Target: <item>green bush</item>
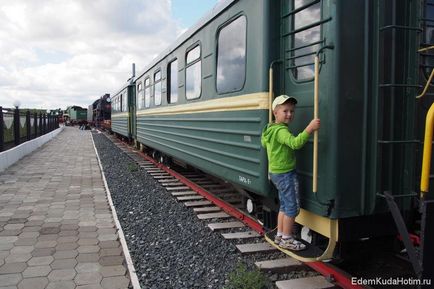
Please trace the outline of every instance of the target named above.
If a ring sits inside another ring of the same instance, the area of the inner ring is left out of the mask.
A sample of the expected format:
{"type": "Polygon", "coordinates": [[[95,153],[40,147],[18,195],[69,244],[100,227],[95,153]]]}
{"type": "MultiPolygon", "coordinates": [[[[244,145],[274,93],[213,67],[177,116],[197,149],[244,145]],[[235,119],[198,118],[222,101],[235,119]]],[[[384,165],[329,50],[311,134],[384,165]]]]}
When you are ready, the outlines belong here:
{"type": "Polygon", "coordinates": [[[246,266],[242,263],[238,263],[234,271],[229,274],[228,282],[229,283],[225,285],[224,289],[262,289],[266,288],[267,284],[267,280],[265,276],[257,269],[252,271],[249,271],[246,266]]]}

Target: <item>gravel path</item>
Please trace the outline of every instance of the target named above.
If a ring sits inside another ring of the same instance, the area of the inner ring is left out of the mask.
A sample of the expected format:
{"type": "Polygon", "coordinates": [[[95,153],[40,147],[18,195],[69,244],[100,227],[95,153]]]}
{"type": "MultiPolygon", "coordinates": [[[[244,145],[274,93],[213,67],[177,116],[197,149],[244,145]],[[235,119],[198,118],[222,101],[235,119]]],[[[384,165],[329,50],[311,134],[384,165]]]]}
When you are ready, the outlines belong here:
{"type": "MultiPolygon", "coordinates": [[[[177,202],[163,187],[144,171],[132,169],[136,167],[131,159],[123,153],[109,140],[102,134],[93,133],[93,137],[98,151],[121,225],[123,229],[139,280],[143,288],[222,288],[229,273],[233,271],[241,257],[234,244],[224,239],[220,234],[210,231],[205,224],[196,217],[192,210],[177,202]]],[[[248,267],[252,268],[252,261],[247,261],[248,267]]]]}

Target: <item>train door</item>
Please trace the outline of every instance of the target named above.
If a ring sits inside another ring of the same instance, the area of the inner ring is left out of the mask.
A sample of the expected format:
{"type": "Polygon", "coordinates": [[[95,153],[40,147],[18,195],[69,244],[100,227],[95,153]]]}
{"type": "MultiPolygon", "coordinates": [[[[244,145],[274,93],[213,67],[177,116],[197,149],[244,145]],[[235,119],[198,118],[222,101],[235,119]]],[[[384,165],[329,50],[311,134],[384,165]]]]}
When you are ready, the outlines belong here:
{"type": "MultiPolygon", "coordinates": [[[[329,35],[326,44],[326,31],[325,26],[332,22],[329,10],[330,1],[316,1],[282,0],[281,5],[281,53],[280,57],[283,61],[280,65],[276,65],[280,75],[279,80],[281,88],[279,92],[275,90],[275,94],[282,92],[287,95],[294,96],[298,102],[294,121],[290,125],[290,130],[296,134],[302,131],[308,123],[313,118],[314,90],[314,59],[317,51],[324,46],[329,44],[331,40],[329,35]]],[[[299,177],[302,194],[302,204],[312,203],[316,201],[312,194],[312,158],[313,146],[311,142],[308,142],[303,149],[297,152],[297,169],[299,177]]],[[[325,215],[327,210],[325,206],[321,208],[307,208],[321,215],[325,215]]],[[[321,80],[329,85],[321,87],[323,91],[333,83],[333,79],[323,79],[321,80]]],[[[322,67],[321,76],[331,75],[326,71],[330,67],[322,67]]],[[[325,53],[320,60],[322,64],[325,63],[325,53]]],[[[323,113],[320,118],[327,117],[323,113]]],[[[320,134],[326,130],[322,128],[320,134]]],[[[329,199],[332,197],[326,196],[325,198],[329,199]]],[[[322,179],[327,178],[324,175],[322,179]]]]}
{"type": "Polygon", "coordinates": [[[135,89],[135,85],[128,85],[129,110],[128,119],[129,125],[130,135],[132,139],[136,139],[136,131],[137,133],[136,124],[136,104],[135,89]]]}

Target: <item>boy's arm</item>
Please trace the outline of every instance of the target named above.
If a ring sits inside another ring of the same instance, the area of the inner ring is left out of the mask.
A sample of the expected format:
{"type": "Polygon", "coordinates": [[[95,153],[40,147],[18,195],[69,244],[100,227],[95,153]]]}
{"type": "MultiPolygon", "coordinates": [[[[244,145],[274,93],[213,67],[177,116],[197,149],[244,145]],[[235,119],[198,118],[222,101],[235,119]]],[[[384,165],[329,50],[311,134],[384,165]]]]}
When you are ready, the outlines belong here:
{"type": "Polygon", "coordinates": [[[292,135],[287,129],[280,129],[277,134],[277,141],[290,147],[291,149],[296,150],[302,148],[309,138],[309,133],[305,130],[297,135],[297,136],[292,135]]]}

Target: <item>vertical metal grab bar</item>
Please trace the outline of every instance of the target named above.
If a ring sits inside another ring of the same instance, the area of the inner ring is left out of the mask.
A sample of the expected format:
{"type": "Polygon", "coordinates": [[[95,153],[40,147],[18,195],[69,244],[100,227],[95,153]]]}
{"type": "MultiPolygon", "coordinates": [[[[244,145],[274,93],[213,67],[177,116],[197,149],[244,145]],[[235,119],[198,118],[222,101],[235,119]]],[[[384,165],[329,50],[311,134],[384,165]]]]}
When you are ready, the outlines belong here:
{"type": "MultiPolygon", "coordinates": [[[[319,116],[319,57],[317,53],[315,57],[314,76],[314,117],[316,120],[319,116]]],[[[318,130],[314,131],[313,154],[313,187],[312,189],[315,194],[317,191],[318,186],[317,182],[318,176],[318,130]]]]}
{"type": "Polygon", "coordinates": [[[424,141],[423,156],[422,164],[421,181],[420,185],[421,195],[421,199],[425,199],[425,195],[429,190],[429,180],[431,163],[432,149],[433,132],[434,126],[434,102],[430,108],[427,114],[426,120],[425,133],[424,141]]]}
{"type": "MultiPolygon", "coordinates": [[[[319,118],[319,55],[323,49],[334,49],[334,45],[330,44],[319,49],[316,54],[315,58],[314,77],[314,118],[319,118]]],[[[318,131],[314,131],[313,162],[313,174],[312,187],[313,193],[316,193],[318,188],[318,181],[317,183],[318,175],[318,131]]]]}

